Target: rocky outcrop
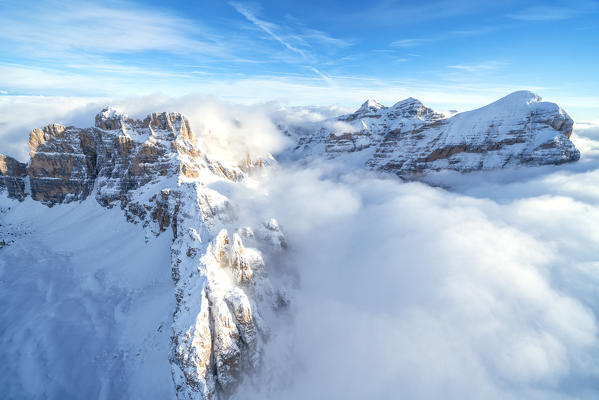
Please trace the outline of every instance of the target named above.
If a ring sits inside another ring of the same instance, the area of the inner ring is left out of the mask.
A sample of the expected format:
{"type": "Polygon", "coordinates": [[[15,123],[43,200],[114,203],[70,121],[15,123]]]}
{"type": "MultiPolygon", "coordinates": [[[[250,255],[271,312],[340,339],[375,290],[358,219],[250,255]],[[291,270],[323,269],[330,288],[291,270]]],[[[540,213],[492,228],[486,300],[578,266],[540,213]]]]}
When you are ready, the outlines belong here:
{"type": "Polygon", "coordinates": [[[0,189],[7,191],[8,197],[20,200],[24,199],[26,195],[25,186],[26,168],[26,164],[20,162],[8,156],[0,155],[0,189]]]}
{"type": "Polygon", "coordinates": [[[299,134],[294,151],[307,157],[320,157],[339,158],[348,157],[350,153],[361,153],[350,157],[373,169],[391,172],[403,177],[410,178],[433,171],[446,170],[455,170],[463,172],[529,165],[559,164],[579,160],[580,154],[569,139],[572,131],[573,122],[566,112],[554,103],[543,102],[539,96],[527,91],[513,93],[487,106],[476,110],[445,116],[425,106],[418,100],[411,98],[401,101],[390,107],[385,107],[373,100],[366,101],[356,112],[326,121],[311,134],[299,134]]]}

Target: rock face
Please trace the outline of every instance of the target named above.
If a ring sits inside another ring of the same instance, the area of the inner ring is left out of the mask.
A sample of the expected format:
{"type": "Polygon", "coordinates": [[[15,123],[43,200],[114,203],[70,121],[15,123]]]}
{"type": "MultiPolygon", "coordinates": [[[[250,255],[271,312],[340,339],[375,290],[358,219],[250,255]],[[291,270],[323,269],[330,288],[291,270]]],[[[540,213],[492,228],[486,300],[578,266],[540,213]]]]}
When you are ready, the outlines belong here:
{"type": "Polygon", "coordinates": [[[244,178],[248,169],[264,166],[269,160],[242,160],[239,165],[225,165],[203,153],[187,119],[178,113],[152,113],[143,120],[133,120],[111,108],[106,108],[95,117],[95,127],[84,129],[53,124],[31,131],[29,141],[31,159],[27,165],[8,157],[0,156],[0,185],[11,197],[22,201],[29,193],[32,198],[49,206],[83,200],[91,196],[104,207],[121,206],[128,221],[144,225],[150,235],[171,234],[172,238],[170,269],[175,286],[176,308],[173,313],[171,366],[177,396],[182,399],[214,399],[232,394],[248,373],[259,365],[267,331],[261,319],[261,309],[270,312],[280,308],[281,298],[285,298],[282,288],[272,288],[260,251],[247,245],[267,247],[273,252],[284,251],[284,240],[276,221],[270,221],[257,228],[257,236],[250,227],[237,227],[233,204],[224,196],[209,186],[213,184],[234,184],[244,178]]]}
{"type": "Polygon", "coordinates": [[[569,139],[574,121],[555,103],[542,102],[540,97],[528,91],[519,91],[511,94],[489,105],[476,110],[455,114],[449,117],[434,111],[413,98],[403,100],[390,107],[385,107],[373,100],[368,100],[356,112],[325,121],[310,134],[300,134],[294,151],[301,155],[333,158],[350,157],[373,169],[387,171],[409,178],[432,171],[445,170],[455,170],[463,172],[529,165],[559,164],[579,160],[580,154],[569,139]]]}
{"type": "Polygon", "coordinates": [[[188,121],[179,113],[153,113],[143,120],[133,120],[113,109],[107,108],[95,117],[95,127],[84,129],[53,124],[31,132],[29,142],[31,159],[27,171],[31,184],[31,194],[34,199],[49,205],[85,199],[97,184],[96,199],[105,206],[117,200],[125,201],[128,193],[154,180],[180,172],[189,177],[197,177],[201,168],[209,168],[213,173],[223,175],[230,179],[236,179],[237,171],[224,169],[218,162],[202,157],[193,142],[193,135],[188,121]],[[178,162],[185,157],[185,162],[178,162]]]}
{"type": "Polygon", "coordinates": [[[0,155],[0,188],[7,190],[8,197],[20,200],[24,199],[26,195],[25,188],[26,165],[8,156],[0,155]]]}

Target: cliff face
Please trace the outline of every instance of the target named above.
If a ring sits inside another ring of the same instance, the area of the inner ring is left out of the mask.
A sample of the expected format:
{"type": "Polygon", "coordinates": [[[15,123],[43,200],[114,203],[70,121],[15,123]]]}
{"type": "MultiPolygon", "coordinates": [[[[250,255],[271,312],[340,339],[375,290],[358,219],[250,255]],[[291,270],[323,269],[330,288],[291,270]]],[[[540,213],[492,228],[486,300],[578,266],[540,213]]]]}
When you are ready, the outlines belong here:
{"type": "Polygon", "coordinates": [[[25,186],[26,168],[26,164],[20,162],[8,156],[0,155],[0,187],[6,190],[8,194],[8,197],[20,200],[24,199],[26,195],[25,186]]]}
{"type": "Polygon", "coordinates": [[[216,161],[212,161],[202,156],[195,145],[189,122],[180,113],[152,113],[142,121],[130,119],[114,110],[107,108],[95,117],[95,127],[84,129],[53,124],[40,129],[34,129],[30,134],[29,143],[31,160],[26,170],[31,182],[31,194],[34,199],[50,205],[84,199],[91,194],[93,187],[97,184],[96,198],[102,205],[109,205],[118,200],[125,201],[129,192],[161,177],[173,176],[180,172],[187,177],[197,177],[201,168],[208,168],[211,172],[233,180],[239,172],[225,169],[216,161]]]}
{"type": "Polygon", "coordinates": [[[7,190],[9,197],[22,200],[29,194],[33,199],[49,206],[83,200],[91,196],[104,207],[121,206],[128,221],[144,225],[150,234],[158,235],[164,232],[173,236],[170,268],[175,286],[176,309],[173,314],[172,352],[170,357],[173,377],[178,397],[186,399],[212,399],[234,391],[249,370],[258,366],[267,329],[261,323],[260,309],[279,309],[284,295],[280,289],[271,287],[261,253],[245,243],[268,245],[282,234],[275,223],[276,229],[265,230],[269,234],[255,236],[251,227],[237,227],[233,204],[222,194],[210,188],[211,183],[236,182],[244,177],[248,168],[264,165],[264,160],[244,160],[242,166],[224,165],[201,152],[187,119],[178,113],[152,113],[143,120],[133,120],[111,108],[106,108],[96,116],[94,127],[84,129],[53,124],[31,131],[29,141],[31,159],[27,165],[5,156],[0,157],[0,185],[7,190]]]}
{"type": "Polygon", "coordinates": [[[432,171],[444,170],[455,170],[463,172],[529,165],[557,164],[579,160],[580,154],[569,139],[574,121],[555,103],[542,102],[540,97],[530,92],[524,91],[511,94],[483,108],[458,114],[447,118],[412,98],[401,101],[390,107],[385,107],[373,100],[366,101],[356,112],[326,121],[310,135],[299,134],[294,152],[309,157],[323,155],[330,158],[342,158],[351,153],[361,153],[352,155],[372,169],[387,171],[408,178],[432,171]]]}

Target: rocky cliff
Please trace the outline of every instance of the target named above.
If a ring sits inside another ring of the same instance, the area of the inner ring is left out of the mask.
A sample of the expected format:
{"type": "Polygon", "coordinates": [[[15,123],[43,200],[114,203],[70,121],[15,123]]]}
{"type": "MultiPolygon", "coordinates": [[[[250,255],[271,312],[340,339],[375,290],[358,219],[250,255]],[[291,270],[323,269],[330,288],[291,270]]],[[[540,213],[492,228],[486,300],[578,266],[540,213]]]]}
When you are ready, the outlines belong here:
{"type": "Polygon", "coordinates": [[[418,100],[410,98],[401,101],[390,107],[386,107],[373,100],[368,100],[354,113],[337,117],[323,122],[308,134],[293,127],[287,127],[288,132],[297,138],[294,150],[298,157],[351,158],[373,169],[391,172],[406,178],[412,178],[425,173],[442,170],[455,170],[463,172],[529,165],[559,164],[579,160],[580,154],[569,139],[572,131],[573,122],[566,112],[554,103],[543,102],[539,96],[527,91],[519,91],[511,94],[487,106],[471,111],[455,114],[448,117],[425,106],[418,100]]]}
{"type": "Polygon", "coordinates": [[[280,310],[286,298],[283,290],[272,287],[260,251],[247,245],[266,245],[273,251],[283,251],[285,246],[272,247],[273,240],[284,245],[283,235],[275,222],[270,221],[256,228],[236,227],[234,208],[229,199],[209,186],[219,182],[233,183],[244,179],[249,168],[262,166],[266,160],[244,160],[238,165],[225,165],[203,153],[187,119],[178,113],[152,113],[143,120],[133,120],[111,108],[106,108],[96,116],[94,127],[84,129],[53,124],[31,131],[29,139],[30,160],[26,165],[8,157],[0,156],[0,184],[10,197],[21,200],[28,196],[49,206],[88,199],[91,195],[104,207],[120,206],[129,222],[145,225],[149,234],[159,235],[163,233],[173,236],[170,267],[175,287],[176,308],[173,313],[171,366],[178,397],[184,399],[213,399],[232,393],[248,372],[260,364],[262,347],[267,334],[259,309],[280,310]],[[253,231],[265,233],[256,236],[253,231]]]}
{"type": "Polygon", "coordinates": [[[20,200],[24,199],[26,195],[25,185],[26,169],[26,165],[8,156],[0,155],[0,187],[7,191],[8,197],[20,200]]]}

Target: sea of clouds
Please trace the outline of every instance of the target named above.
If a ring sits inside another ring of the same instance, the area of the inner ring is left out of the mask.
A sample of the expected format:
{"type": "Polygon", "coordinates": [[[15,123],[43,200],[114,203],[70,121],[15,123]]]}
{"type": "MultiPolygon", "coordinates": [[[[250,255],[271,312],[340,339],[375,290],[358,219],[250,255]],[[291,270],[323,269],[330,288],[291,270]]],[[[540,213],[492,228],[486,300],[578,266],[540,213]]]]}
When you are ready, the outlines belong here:
{"type": "Polygon", "coordinates": [[[267,212],[277,217],[286,233],[301,283],[295,295],[294,324],[280,328],[288,342],[274,344],[271,353],[274,376],[291,360],[297,362],[281,380],[285,383],[276,391],[259,390],[254,398],[343,398],[347,399],[428,398],[484,398],[488,399],[525,398],[595,398],[599,393],[599,335],[597,317],[599,310],[599,127],[580,124],[573,139],[583,154],[578,164],[467,174],[445,173],[427,179],[450,190],[417,182],[403,183],[392,176],[383,176],[330,163],[306,166],[282,165],[263,180],[262,196],[254,196],[250,213],[267,212]]]}
{"type": "MultiPolygon", "coordinates": [[[[290,317],[278,322],[264,355],[264,369],[255,383],[244,386],[239,399],[387,399],[391,398],[508,399],[597,398],[599,391],[599,123],[577,123],[572,139],[582,153],[579,163],[468,174],[442,173],[427,177],[428,183],[409,182],[330,161],[306,164],[282,162],[231,193],[241,222],[252,225],[269,217],[277,218],[290,243],[285,262],[293,265],[299,278],[291,293],[290,317]]],[[[121,100],[117,105],[131,116],[142,117],[149,111],[179,111],[189,116],[195,131],[213,155],[235,159],[247,154],[280,153],[291,141],[277,128],[292,124],[309,130],[313,123],[340,113],[338,108],[287,108],[272,104],[250,107],[191,97],[173,99],[153,98],[121,100]]],[[[17,138],[24,138],[30,128],[54,121],[90,126],[99,104],[79,104],[67,109],[57,100],[56,107],[32,103],[20,107],[0,102],[0,120],[6,132],[0,136],[0,153],[8,149],[18,156],[17,138]]],[[[278,274],[277,265],[268,265],[269,273],[278,274]]]]}

